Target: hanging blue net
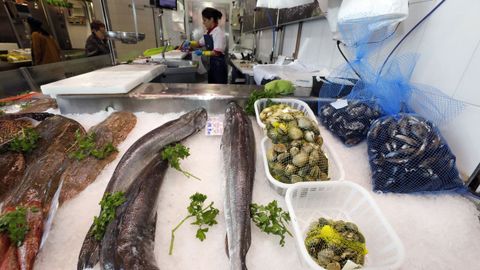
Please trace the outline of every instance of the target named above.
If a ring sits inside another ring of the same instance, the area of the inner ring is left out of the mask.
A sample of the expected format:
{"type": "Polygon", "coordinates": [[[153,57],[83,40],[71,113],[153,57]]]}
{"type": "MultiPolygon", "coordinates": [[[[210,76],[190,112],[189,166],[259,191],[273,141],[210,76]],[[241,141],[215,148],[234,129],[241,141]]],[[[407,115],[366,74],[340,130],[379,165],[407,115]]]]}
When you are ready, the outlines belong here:
{"type": "MultiPolygon", "coordinates": [[[[419,54],[409,54],[391,57],[388,62],[380,65],[375,57],[384,41],[391,35],[392,27],[382,29],[377,27],[372,27],[367,21],[356,25],[340,25],[343,41],[347,46],[351,61],[332,72],[328,78],[331,81],[349,78],[354,78],[358,80],[347,97],[348,105],[341,108],[334,108],[330,103],[319,108],[319,116],[322,123],[347,145],[355,145],[367,137],[368,152],[372,175],[373,189],[377,191],[406,193],[427,192],[441,192],[450,191],[465,192],[466,188],[460,178],[456,165],[456,159],[437,127],[445,124],[452,120],[465,107],[462,103],[447,96],[439,90],[429,86],[411,83],[411,79],[419,54]]],[[[325,85],[332,94],[342,87],[337,85],[325,85]]]]}

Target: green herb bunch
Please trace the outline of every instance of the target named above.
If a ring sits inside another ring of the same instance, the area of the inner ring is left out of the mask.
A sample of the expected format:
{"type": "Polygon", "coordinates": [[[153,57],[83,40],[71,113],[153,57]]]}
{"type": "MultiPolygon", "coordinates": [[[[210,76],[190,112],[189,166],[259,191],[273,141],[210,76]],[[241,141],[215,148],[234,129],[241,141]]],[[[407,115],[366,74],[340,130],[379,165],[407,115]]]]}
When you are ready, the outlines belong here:
{"type": "Polygon", "coordinates": [[[163,160],[167,160],[171,167],[181,172],[187,177],[192,177],[198,180],[202,180],[201,179],[182,169],[181,170],[180,163],[180,159],[184,159],[190,155],[189,150],[190,149],[186,147],[181,144],[177,144],[166,147],[162,152],[162,158],[163,160]]]}
{"type": "Polygon", "coordinates": [[[265,91],[260,91],[254,90],[250,95],[247,101],[245,108],[245,112],[250,115],[255,115],[255,111],[254,104],[258,99],[267,98],[274,98],[279,96],[279,94],[271,92],[265,91]]]}
{"type": "Polygon", "coordinates": [[[106,193],[100,202],[101,208],[100,217],[95,216],[94,219],[92,232],[91,232],[97,241],[101,241],[105,233],[107,227],[110,222],[114,219],[116,215],[116,211],[117,207],[121,206],[126,200],[124,192],[117,192],[113,193],[106,193]]]}
{"type": "Polygon", "coordinates": [[[279,244],[283,247],[285,243],[285,234],[288,233],[292,238],[293,236],[289,230],[287,229],[285,224],[289,222],[290,218],[289,213],[284,211],[280,206],[279,208],[277,202],[278,201],[274,200],[265,206],[253,203],[250,207],[251,217],[254,223],[264,232],[268,234],[272,234],[280,236],[280,240],[279,244]]]}
{"type": "Polygon", "coordinates": [[[30,106],[30,102],[27,102],[20,105],[21,110],[22,109],[25,109],[29,107],[30,106]]]}
{"type": "Polygon", "coordinates": [[[187,209],[189,214],[172,230],[171,234],[171,238],[169,251],[169,255],[173,255],[174,235],[175,231],[188,219],[193,217],[196,220],[190,224],[199,226],[195,237],[202,241],[206,239],[206,234],[211,226],[217,224],[216,217],[219,213],[219,210],[213,206],[213,201],[208,206],[204,207],[204,203],[207,198],[207,196],[198,192],[189,197],[191,201],[187,209]]]}
{"type": "Polygon", "coordinates": [[[113,145],[111,141],[102,147],[98,148],[95,142],[96,140],[96,135],[93,131],[85,135],[85,136],[80,133],[80,130],[76,130],[75,135],[76,141],[72,147],[76,147],[77,150],[69,154],[69,157],[74,159],[81,160],[89,156],[93,156],[97,159],[103,159],[107,157],[112,153],[118,151],[113,145]]]}
{"type": "MultiPolygon", "coordinates": [[[[16,207],[16,209],[1,216],[0,217],[0,233],[5,233],[9,236],[10,241],[18,246],[21,246],[29,229],[27,222],[27,208],[23,207],[16,207]]],[[[33,212],[37,212],[40,211],[36,208],[29,208],[33,212]]]]}
{"type": "Polygon", "coordinates": [[[9,150],[16,152],[28,153],[30,152],[38,146],[36,144],[40,137],[36,130],[35,130],[31,128],[22,128],[21,132],[10,141],[9,146],[9,150]]]}

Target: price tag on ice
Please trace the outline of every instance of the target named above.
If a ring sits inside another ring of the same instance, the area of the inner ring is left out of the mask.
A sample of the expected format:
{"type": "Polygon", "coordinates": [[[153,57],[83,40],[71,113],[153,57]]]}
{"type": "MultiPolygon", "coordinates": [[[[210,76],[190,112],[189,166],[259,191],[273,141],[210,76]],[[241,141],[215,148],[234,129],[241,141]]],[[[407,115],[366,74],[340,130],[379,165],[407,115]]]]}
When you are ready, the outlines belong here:
{"type": "Polygon", "coordinates": [[[205,134],[208,136],[219,136],[223,135],[223,123],[224,117],[217,116],[219,117],[209,117],[207,120],[205,130],[205,134]]]}
{"type": "Polygon", "coordinates": [[[339,99],[334,102],[330,103],[330,105],[334,107],[336,109],[340,109],[345,107],[348,106],[348,101],[344,99],[339,99]]]}

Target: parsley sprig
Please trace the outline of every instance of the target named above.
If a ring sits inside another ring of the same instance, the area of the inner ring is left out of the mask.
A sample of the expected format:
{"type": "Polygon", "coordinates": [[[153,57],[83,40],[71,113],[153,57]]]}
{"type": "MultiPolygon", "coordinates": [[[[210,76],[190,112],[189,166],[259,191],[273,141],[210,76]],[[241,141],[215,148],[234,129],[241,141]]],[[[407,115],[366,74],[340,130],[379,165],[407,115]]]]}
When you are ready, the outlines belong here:
{"type": "Polygon", "coordinates": [[[106,193],[100,202],[101,207],[101,211],[99,217],[94,216],[93,228],[91,233],[97,241],[101,241],[108,225],[116,216],[116,211],[117,207],[123,204],[126,200],[124,192],[117,192],[113,193],[106,193]]]}
{"type": "Polygon", "coordinates": [[[289,223],[290,219],[289,213],[284,211],[280,206],[279,208],[277,202],[278,201],[274,200],[265,206],[256,204],[254,203],[250,205],[250,209],[251,217],[254,223],[264,232],[268,234],[272,234],[280,236],[280,240],[279,244],[283,247],[285,243],[285,233],[293,237],[290,231],[286,228],[285,223],[289,223]]]}
{"type": "Polygon", "coordinates": [[[9,149],[12,151],[17,152],[28,153],[30,152],[38,146],[36,144],[40,137],[36,130],[35,130],[31,128],[22,128],[22,129],[17,136],[16,136],[10,141],[9,145],[9,149]]]}
{"type": "Polygon", "coordinates": [[[85,158],[90,155],[98,159],[103,159],[107,157],[112,153],[118,151],[113,145],[111,141],[102,147],[97,147],[96,142],[96,135],[93,131],[85,135],[81,134],[80,130],[76,129],[75,136],[76,140],[74,144],[73,144],[71,148],[76,147],[76,151],[70,153],[69,157],[79,160],[83,160],[85,158]]]}
{"type": "Polygon", "coordinates": [[[192,177],[198,180],[202,180],[201,179],[188,172],[183,170],[180,166],[180,159],[184,159],[190,155],[189,150],[189,148],[184,146],[181,144],[174,144],[176,145],[171,145],[166,147],[162,152],[162,158],[163,160],[167,160],[171,167],[181,172],[187,177],[192,177]]]}
{"type": "MultiPolygon", "coordinates": [[[[1,216],[0,217],[0,233],[5,233],[9,236],[10,241],[18,246],[21,246],[29,229],[27,222],[27,208],[23,207],[16,207],[16,209],[1,216]]],[[[32,206],[29,210],[33,212],[37,212],[40,210],[32,206]]]]}
{"type": "Polygon", "coordinates": [[[254,90],[250,95],[246,103],[245,110],[246,113],[250,115],[255,115],[255,111],[254,104],[258,99],[267,98],[274,98],[280,96],[276,93],[274,93],[266,91],[262,91],[254,90]]]}
{"type": "Polygon", "coordinates": [[[206,234],[211,226],[217,224],[216,217],[219,213],[219,210],[213,206],[213,201],[208,206],[204,207],[204,203],[207,198],[207,196],[198,192],[189,197],[191,201],[187,209],[189,213],[171,232],[171,238],[169,251],[169,255],[173,255],[173,248],[175,236],[174,235],[175,231],[188,219],[194,217],[195,221],[190,224],[199,226],[195,237],[202,241],[206,239],[206,234]]]}

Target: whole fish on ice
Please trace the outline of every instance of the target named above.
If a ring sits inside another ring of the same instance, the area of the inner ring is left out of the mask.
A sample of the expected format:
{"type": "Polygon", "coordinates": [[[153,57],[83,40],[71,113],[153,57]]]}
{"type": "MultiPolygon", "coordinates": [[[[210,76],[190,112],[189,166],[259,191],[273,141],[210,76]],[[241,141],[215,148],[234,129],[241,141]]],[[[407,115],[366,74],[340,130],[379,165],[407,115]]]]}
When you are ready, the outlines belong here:
{"type": "Polygon", "coordinates": [[[222,139],[222,150],[224,162],[224,169],[226,181],[226,191],[224,204],[227,235],[227,249],[231,270],[247,270],[245,258],[250,246],[251,241],[250,212],[255,171],[255,138],[253,132],[251,121],[241,107],[232,102],[227,107],[225,115],[224,127],[224,131],[222,139]]]}

